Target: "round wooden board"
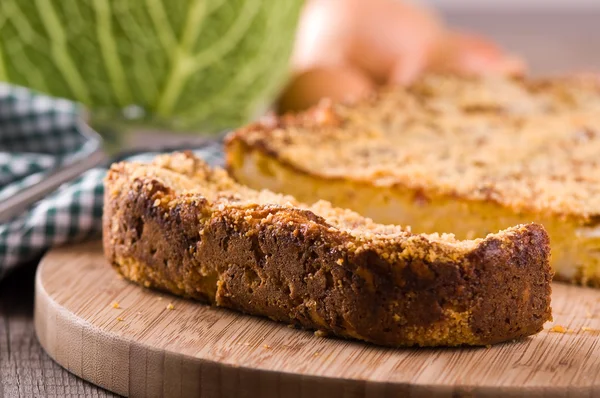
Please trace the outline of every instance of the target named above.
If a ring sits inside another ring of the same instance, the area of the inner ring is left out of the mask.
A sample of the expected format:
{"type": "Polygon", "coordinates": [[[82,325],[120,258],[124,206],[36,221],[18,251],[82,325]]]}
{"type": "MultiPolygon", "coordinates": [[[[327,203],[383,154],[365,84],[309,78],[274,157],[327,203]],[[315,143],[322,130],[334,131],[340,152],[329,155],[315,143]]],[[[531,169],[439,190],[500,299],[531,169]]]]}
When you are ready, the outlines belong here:
{"type": "Polygon", "coordinates": [[[51,357],[74,374],[116,393],[132,396],[205,397],[340,397],[465,396],[597,396],[600,392],[600,290],[554,284],[553,303],[555,322],[546,324],[546,330],[533,337],[488,348],[391,349],[347,340],[315,337],[311,332],[292,329],[267,319],[244,315],[142,288],[120,278],[105,262],[99,242],[54,249],[41,261],[36,280],[35,326],[40,342],[51,357]],[[570,329],[567,333],[549,332],[554,324],[570,329]],[[112,308],[115,301],[121,308],[112,308]]]}

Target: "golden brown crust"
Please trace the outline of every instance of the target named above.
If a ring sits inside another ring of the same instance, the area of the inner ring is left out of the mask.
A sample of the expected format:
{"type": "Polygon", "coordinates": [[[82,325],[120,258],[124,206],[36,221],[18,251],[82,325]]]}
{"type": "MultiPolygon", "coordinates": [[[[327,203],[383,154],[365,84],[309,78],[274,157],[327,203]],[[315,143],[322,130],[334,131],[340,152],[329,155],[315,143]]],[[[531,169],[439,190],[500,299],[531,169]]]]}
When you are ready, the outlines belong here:
{"type": "Polygon", "coordinates": [[[598,79],[578,78],[531,81],[505,78],[461,78],[450,76],[430,76],[405,89],[383,90],[374,97],[353,105],[327,104],[295,116],[288,115],[242,128],[228,138],[226,145],[241,144],[264,153],[290,168],[324,179],[344,179],[423,192],[429,196],[444,196],[468,200],[494,202],[518,212],[527,211],[581,219],[582,223],[596,222],[600,215],[600,179],[596,177],[600,170],[597,155],[600,151],[600,93],[598,79]]]}
{"type": "Polygon", "coordinates": [[[549,252],[547,235],[541,226],[533,224],[519,226],[475,241],[458,241],[448,235],[415,235],[400,227],[378,225],[351,212],[333,208],[327,202],[306,206],[289,197],[251,190],[237,185],[220,170],[210,170],[199,160],[188,154],[159,157],[152,165],[122,163],[113,165],[105,181],[104,246],[108,261],[128,279],[141,284],[226,307],[333,334],[391,346],[423,345],[485,345],[529,335],[540,331],[544,322],[551,318],[549,252]]]}

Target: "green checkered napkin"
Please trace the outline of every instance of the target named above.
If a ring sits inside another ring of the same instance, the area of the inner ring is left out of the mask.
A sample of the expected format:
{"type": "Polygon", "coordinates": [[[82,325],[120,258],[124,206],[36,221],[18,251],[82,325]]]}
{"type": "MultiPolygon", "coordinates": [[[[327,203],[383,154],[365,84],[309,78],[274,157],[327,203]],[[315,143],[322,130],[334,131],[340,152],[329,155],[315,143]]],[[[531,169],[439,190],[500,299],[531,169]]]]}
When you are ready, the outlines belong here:
{"type": "MultiPolygon", "coordinates": [[[[0,82],[0,201],[8,198],[25,188],[34,185],[46,177],[53,169],[70,163],[97,150],[98,143],[85,133],[88,128],[81,119],[79,106],[69,101],[54,98],[0,82]]],[[[17,265],[40,256],[50,247],[100,236],[101,228],[103,189],[102,181],[107,169],[100,167],[89,170],[73,181],[62,185],[53,193],[33,205],[24,213],[15,215],[11,220],[0,225],[0,278],[17,265]]],[[[215,142],[195,152],[212,164],[220,164],[222,159],[221,146],[215,142]]],[[[145,161],[153,157],[158,153],[144,153],[129,159],[145,161]]]]}

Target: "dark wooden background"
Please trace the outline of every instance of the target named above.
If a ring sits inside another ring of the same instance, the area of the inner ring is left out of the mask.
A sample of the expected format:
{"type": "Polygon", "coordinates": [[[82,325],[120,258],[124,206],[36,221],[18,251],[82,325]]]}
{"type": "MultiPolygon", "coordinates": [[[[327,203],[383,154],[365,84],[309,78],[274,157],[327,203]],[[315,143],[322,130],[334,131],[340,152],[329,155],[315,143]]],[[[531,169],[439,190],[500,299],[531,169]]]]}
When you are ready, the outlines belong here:
{"type": "MultiPolygon", "coordinates": [[[[504,46],[525,57],[530,64],[532,74],[537,75],[600,71],[600,10],[596,12],[573,12],[547,13],[533,12],[521,13],[499,12],[490,13],[454,11],[445,13],[450,24],[486,34],[494,38],[504,46]]],[[[114,395],[73,376],[52,361],[43,351],[36,339],[33,327],[33,290],[35,262],[19,269],[0,283],[0,397],[110,397],[114,395]]]]}

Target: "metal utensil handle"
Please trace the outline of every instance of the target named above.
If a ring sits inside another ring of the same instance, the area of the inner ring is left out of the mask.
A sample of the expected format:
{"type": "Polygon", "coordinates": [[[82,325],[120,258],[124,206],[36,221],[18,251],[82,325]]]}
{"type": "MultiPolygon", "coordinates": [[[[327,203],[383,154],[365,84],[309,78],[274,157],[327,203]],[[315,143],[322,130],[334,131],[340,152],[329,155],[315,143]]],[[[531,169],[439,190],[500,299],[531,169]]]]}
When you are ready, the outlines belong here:
{"type": "Polygon", "coordinates": [[[107,158],[105,153],[100,149],[65,168],[58,168],[54,171],[52,171],[40,182],[29,187],[23,189],[18,192],[4,201],[0,203],[0,224],[8,221],[25,210],[33,204],[41,199],[56,189],[62,184],[75,178],[84,172],[105,162],[107,158]]]}

